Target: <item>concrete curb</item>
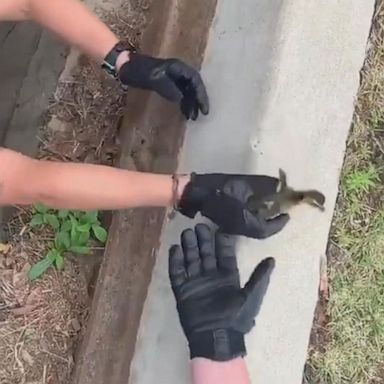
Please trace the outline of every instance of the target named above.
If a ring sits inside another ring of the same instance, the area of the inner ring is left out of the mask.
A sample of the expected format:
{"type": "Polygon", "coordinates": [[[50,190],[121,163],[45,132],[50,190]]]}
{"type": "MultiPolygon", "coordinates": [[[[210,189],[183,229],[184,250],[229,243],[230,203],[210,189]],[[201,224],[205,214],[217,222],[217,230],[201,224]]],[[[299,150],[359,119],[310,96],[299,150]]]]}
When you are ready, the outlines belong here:
{"type": "MultiPolygon", "coordinates": [[[[139,209],[130,211],[114,213],[110,234],[93,301],[91,315],[75,369],[73,382],[79,384],[127,383],[129,379],[130,363],[133,356],[141,314],[151,276],[154,260],[165,215],[165,209],[139,209]]],[[[164,173],[174,172],[177,167],[178,153],[183,140],[185,124],[177,108],[154,94],[132,90],[128,94],[127,110],[121,126],[122,140],[122,152],[120,164],[123,168],[164,173]]],[[[184,59],[193,66],[200,67],[206,44],[207,35],[214,13],[216,0],[205,1],[199,0],[192,3],[185,0],[165,0],[154,2],[151,12],[152,20],[144,33],[141,51],[163,57],[178,57],[184,59]]]]}
{"type": "MultiPolygon", "coordinates": [[[[272,255],[276,260],[276,266],[255,327],[246,339],[248,355],[246,360],[252,384],[301,384],[314,310],[318,294],[320,257],[325,253],[339,182],[339,176],[354,108],[354,100],[359,84],[359,73],[364,61],[366,45],[374,7],[374,0],[345,0],[331,1],[299,0],[243,0],[240,5],[232,0],[221,0],[218,4],[202,69],[211,97],[212,111],[206,119],[197,121],[193,129],[188,129],[181,155],[180,171],[210,172],[215,171],[277,175],[279,166],[287,171],[289,182],[295,188],[318,188],[327,196],[326,212],[322,213],[310,208],[300,207],[291,214],[291,220],[283,232],[264,241],[242,238],[238,242],[238,260],[241,277],[244,282],[261,259],[272,255]]],[[[161,244],[143,313],[132,370],[133,384],[173,383],[191,383],[187,344],[180,327],[167,275],[168,246],[179,241],[181,229],[194,224],[179,216],[166,226],[161,238],[161,244]]]]}

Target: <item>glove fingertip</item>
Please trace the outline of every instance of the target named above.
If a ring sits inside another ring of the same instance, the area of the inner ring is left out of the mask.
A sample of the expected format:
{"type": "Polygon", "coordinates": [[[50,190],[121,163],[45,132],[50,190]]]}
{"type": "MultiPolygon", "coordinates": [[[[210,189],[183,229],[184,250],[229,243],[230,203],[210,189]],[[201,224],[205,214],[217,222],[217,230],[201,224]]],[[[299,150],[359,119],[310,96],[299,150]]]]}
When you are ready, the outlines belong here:
{"type": "Polygon", "coordinates": [[[274,270],[276,263],[274,258],[273,257],[270,257],[263,259],[260,263],[257,268],[259,269],[262,274],[266,273],[270,273],[274,270]]]}
{"type": "Polygon", "coordinates": [[[258,297],[259,301],[258,305],[261,305],[262,298],[263,298],[267,290],[269,284],[270,278],[275,267],[275,261],[273,257],[268,257],[260,262],[256,267],[252,273],[248,281],[243,289],[247,296],[254,299],[258,297]]]}
{"type": "Polygon", "coordinates": [[[198,110],[199,110],[197,106],[198,105],[196,105],[193,110],[192,113],[191,117],[193,121],[196,121],[198,116],[198,110]]]}
{"type": "Polygon", "coordinates": [[[177,253],[179,246],[180,245],[175,244],[173,245],[169,248],[169,254],[170,256],[175,254],[176,253],[177,253]]]}
{"type": "Polygon", "coordinates": [[[199,100],[199,108],[203,115],[208,115],[210,110],[209,103],[208,99],[203,101],[201,100],[199,100]]]}
{"type": "Polygon", "coordinates": [[[182,99],[180,103],[180,108],[183,115],[186,119],[187,120],[189,120],[191,116],[191,110],[187,103],[186,103],[185,99],[182,99]]]}
{"type": "Polygon", "coordinates": [[[282,214],[277,217],[271,220],[268,220],[264,223],[266,223],[266,228],[262,238],[266,238],[275,234],[279,232],[283,229],[290,219],[289,215],[287,214],[282,214]]]}
{"type": "Polygon", "coordinates": [[[197,234],[206,238],[208,237],[208,238],[212,236],[212,231],[210,227],[207,224],[203,223],[199,223],[195,225],[195,230],[197,234]]]}
{"type": "Polygon", "coordinates": [[[276,218],[279,219],[281,223],[284,223],[284,225],[288,222],[290,218],[289,214],[282,214],[276,218]]]}

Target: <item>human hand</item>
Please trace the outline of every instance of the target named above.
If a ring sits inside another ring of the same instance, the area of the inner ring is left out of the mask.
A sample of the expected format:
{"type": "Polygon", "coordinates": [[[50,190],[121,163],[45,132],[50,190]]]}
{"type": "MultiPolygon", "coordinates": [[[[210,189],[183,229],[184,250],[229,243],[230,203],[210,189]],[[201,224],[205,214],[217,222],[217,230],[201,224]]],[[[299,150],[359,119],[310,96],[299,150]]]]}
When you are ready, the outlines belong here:
{"type": "Polygon", "coordinates": [[[125,85],[143,89],[155,91],[168,100],[179,104],[183,115],[188,119],[196,120],[200,112],[207,116],[209,109],[209,101],[205,86],[198,71],[189,66],[185,63],[177,59],[164,59],[156,58],[132,52],[129,56],[129,60],[120,67],[119,74],[120,80],[125,85]]]}
{"type": "Polygon", "coordinates": [[[289,216],[285,214],[279,216],[271,220],[266,220],[263,217],[249,211],[247,207],[247,202],[250,196],[254,196],[255,199],[261,199],[276,192],[279,180],[273,177],[256,175],[207,174],[203,175],[192,174],[189,182],[184,189],[179,202],[178,210],[187,217],[194,218],[197,212],[210,219],[219,226],[221,231],[229,234],[244,235],[249,237],[262,239],[270,236],[282,230],[289,220],[289,216]]]}
{"type": "Polygon", "coordinates": [[[235,251],[235,238],[218,232],[215,234],[206,224],[198,224],[193,232],[191,228],[182,232],[181,239],[181,245],[173,245],[169,251],[169,274],[172,288],[176,299],[178,312],[181,324],[189,344],[191,358],[201,357],[217,361],[227,361],[246,354],[244,335],[252,329],[255,323],[255,319],[260,309],[275,263],[273,258],[264,259],[255,269],[245,286],[241,289],[240,280],[235,251]]]}

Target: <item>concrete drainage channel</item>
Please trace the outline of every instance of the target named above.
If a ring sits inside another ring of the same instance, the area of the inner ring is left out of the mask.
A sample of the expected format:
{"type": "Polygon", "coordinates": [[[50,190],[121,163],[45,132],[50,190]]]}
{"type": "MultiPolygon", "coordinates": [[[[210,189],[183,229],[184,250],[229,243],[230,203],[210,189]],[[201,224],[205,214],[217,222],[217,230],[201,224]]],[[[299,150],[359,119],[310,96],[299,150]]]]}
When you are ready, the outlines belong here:
{"type": "MultiPolygon", "coordinates": [[[[339,175],[344,155],[345,143],[353,116],[354,100],[359,84],[359,73],[363,63],[374,7],[374,0],[343,0],[335,2],[323,2],[303,0],[243,0],[240,6],[232,0],[220,0],[218,4],[210,33],[202,71],[210,92],[212,109],[210,116],[191,125],[187,131],[179,166],[180,171],[250,173],[276,175],[280,166],[285,169],[292,185],[298,188],[312,187],[322,190],[327,198],[325,214],[303,207],[293,212],[288,226],[278,235],[263,241],[241,238],[238,242],[238,259],[242,280],[246,280],[257,262],[268,255],[276,258],[276,268],[255,327],[247,339],[248,356],[247,363],[252,383],[301,384],[314,311],[318,295],[321,257],[325,254],[339,181],[339,175]]],[[[141,320],[131,372],[130,384],[166,383],[171,384],[191,382],[188,364],[188,350],[178,322],[174,303],[167,276],[167,252],[169,245],[177,241],[182,229],[194,223],[179,216],[166,225],[160,240],[160,246],[141,320]]]]}

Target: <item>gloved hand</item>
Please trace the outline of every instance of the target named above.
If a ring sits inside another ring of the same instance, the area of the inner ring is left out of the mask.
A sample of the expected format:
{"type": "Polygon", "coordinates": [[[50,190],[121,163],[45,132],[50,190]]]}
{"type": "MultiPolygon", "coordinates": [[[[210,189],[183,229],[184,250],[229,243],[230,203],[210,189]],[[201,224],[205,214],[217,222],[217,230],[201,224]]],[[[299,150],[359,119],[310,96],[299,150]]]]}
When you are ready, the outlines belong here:
{"type": "Polygon", "coordinates": [[[200,110],[203,114],[207,115],[209,111],[209,102],[205,86],[198,71],[197,71],[178,59],[164,59],[156,58],[131,52],[129,61],[122,65],[119,72],[119,76],[122,84],[142,89],[155,91],[168,100],[179,104],[182,112],[187,119],[196,120],[200,110]]]}
{"type": "Polygon", "coordinates": [[[289,219],[289,216],[285,214],[279,216],[271,220],[266,220],[260,216],[251,213],[247,208],[246,203],[250,196],[253,195],[260,199],[276,192],[279,180],[274,177],[255,175],[207,174],[203,175],[191,174],[191,180],[186,186],[181,197],[178,207],[179,211],[186,216],[192,218],[199,212],[204,216],[210,219],[219,226],[221,231],[230,234],[243,235],[254,238],[266,238],[278,232],[285,226],[289,219]]]}
{"type": "Polygon", "coordinates": [[[181,247],[177,245],[172,246],[169,251],[169,273],[172,287],[176,300],[180,321],[189,344],[191,358],[201,357],[217,361],[227,361],[246,354],[244,335],[250,331],[255,324],[255,318],[258,313],[268,286],[271,274],[274,268],[274,258],[266,258],[256,267],[244,288],[240,288],[240,281],[235,252],[235,241],[234,237],[219,233],[215,234],[206,224],[198,224],[194,231],[190,229],[185,230],[181,236],[181,247]]]}

